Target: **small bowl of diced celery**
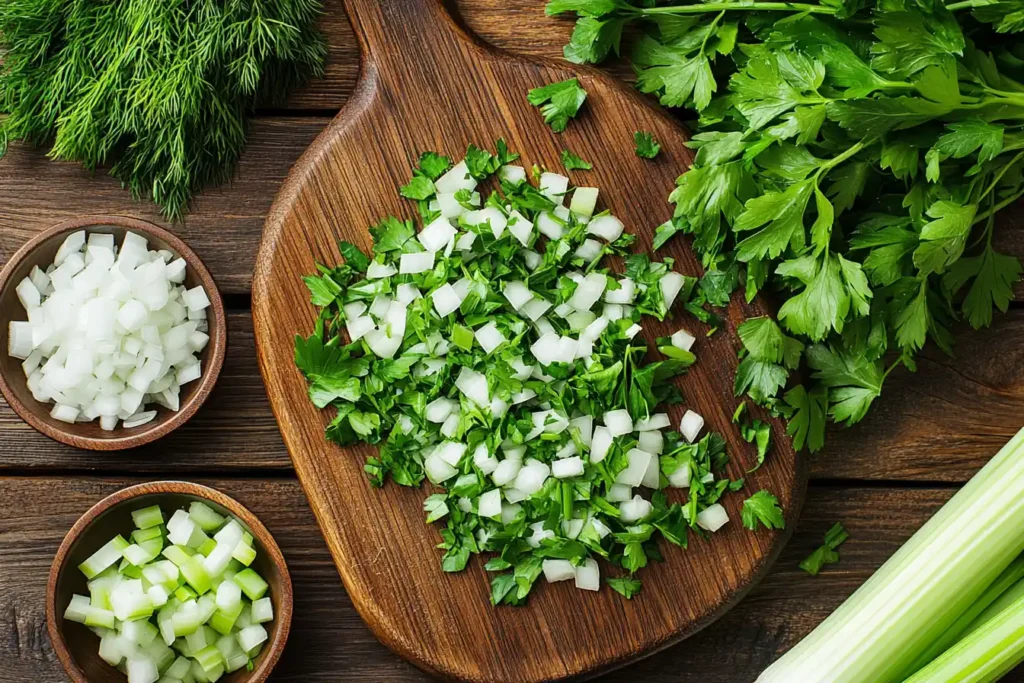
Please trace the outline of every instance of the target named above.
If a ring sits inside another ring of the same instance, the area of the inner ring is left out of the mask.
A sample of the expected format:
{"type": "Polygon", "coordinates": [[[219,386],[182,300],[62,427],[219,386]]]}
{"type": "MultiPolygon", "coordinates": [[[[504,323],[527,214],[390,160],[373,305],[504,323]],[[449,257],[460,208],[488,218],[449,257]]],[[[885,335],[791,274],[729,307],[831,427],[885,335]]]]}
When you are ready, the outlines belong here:
{"type": "Polygon", "coordinates": [[[141,484],[118,491],[96,504],[77,521],[62,542],[50,570],[47,599],[48,630],[55,649],[70,678],[77,683],[124,680],[130,683],[226,682],[235,683],[265,681],[278,660],[288,637],[293,606],[291,581],[283,555],[270,533],[248,509],[219,491],[193,483],[170,481],[141,484]]]}

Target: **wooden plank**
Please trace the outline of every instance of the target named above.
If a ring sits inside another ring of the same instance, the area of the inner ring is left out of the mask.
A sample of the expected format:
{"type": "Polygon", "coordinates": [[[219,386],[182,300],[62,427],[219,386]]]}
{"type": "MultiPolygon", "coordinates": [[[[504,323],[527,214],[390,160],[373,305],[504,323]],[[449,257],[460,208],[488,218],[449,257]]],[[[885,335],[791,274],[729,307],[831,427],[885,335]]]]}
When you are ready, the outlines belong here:
{"type": "MultiPolygon", "coordinates": [[[[932,349],[923,354],[917,374],[900,369],[888,378],[882,396],[866,420],[850,429],[831,429],[826,450],[811,457],[812,479],[941,481],[953,483],[966,481],[1019,429],[1024,407],[1024,348],[1017,341],[1024,337],[1024,309],[1016,308],[998,319],[990,330],[964,332],[957,349],[958,359],[951,359],[932,349]]],[[[133,451],[106,454],[77,451],[42,436],[25,424],[0,400],[0,472],[11,470],[45,472],[85,469],[114,472],[237,472],[256,469],[291,469],[291,464],[270,409],[256,363],[251,320],[247,312],[235,311],[229,314],[229,351],[218,387],[194,419],[165,439],[133,451]]]]}
{"type": "MultiPolygon", "coordinates": [[[[795,643],[850,594],[953,493],[952,489],[855,489],[812,487],[797,531],[767,579],[719,622],[689,640],[601,679],[608,682],[641,680],[689,683],[733,683],[751,680],[781,652],[795,643]],[[841,549],[842,561],[812,578],[795,566],[820,543],[823,532],[835,521],[843,521],[852,537],[841,549]]],[[[386,682],[424,681],[426,677],[389,652],[373,638],[352,608],[297,482],[292,479],[198,480],[236,497],[262,519],[278,541],[288,562],[295,586],[296,609],[290,641],[274,680],[341,682],[370,680],[386,682]]],[[[64,680],[46,635],[44,608],[45,581],[49,564],[65,532],[84,511],[102,497],[139,480],[0,478],[0,655],[6,683],[46,683],[64,680]]],[[[656,599],[656,595],[642,595],[635,599],[656,599]]],[[[445,580],[438,567],[437,581],[445,580]]]]}
{"type": "Polygon", "coordinates": [[[76,164],[50,161],[43,151],[12,144],[0,167],[0,261],[5,261],[30,237],[48,227],[72,217],[93,214],[129,215],[154,222],[169,229],[184,240],[202,259],[224,293],[248,293],[255,255],[267,212],[280,184],[293,164],[327,122],[328,118],[273,118],[254,120],[250,134],[250,142],[243,155],[234,182],[206,192],[198,198],[183,224],[172,225],[165,222],[152,202],[135,202],[115,179],[102,173],[92,175],[76,164]]]}

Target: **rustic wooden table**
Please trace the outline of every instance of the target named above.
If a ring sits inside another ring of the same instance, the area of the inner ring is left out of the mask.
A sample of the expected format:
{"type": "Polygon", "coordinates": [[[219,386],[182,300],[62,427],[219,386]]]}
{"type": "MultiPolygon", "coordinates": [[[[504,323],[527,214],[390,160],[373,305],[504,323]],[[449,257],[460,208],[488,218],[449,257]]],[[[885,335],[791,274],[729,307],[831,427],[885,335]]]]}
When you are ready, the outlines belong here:
{"type": "MultiPolygon", "coordinates": [[[[414,681],[427,677],[385,649],[364,627],[344,591],[284,449],[257,370],[249,308],[250,276],[265,214],[288,169],[350,95],[358,70],[357,46],[338,2],[329,0],[323,24],[331,48],[327,76],[294,97],[286,108],[260,112],[234,183],[200,196],[185,224],[170,227],[202,257],[218,281],[230,310],[228,358],[215,394],[191,422],[160,442],[134,451],[106,454],[77,451],[38,435],[0,401],[0,682],[41,683],[65,680],[46,635],[44,609],[45,576],[61,538],[77,517],[100,498],[128,484],[152,479],[183,478],[220,488],[249,506],[275,534],[290,565],[296,592],[296,615],[290,640],[274,681],[414,681]]],[[[602,678],[609,681],[637,679],[710,683],[750,682],[780,652],[792,645],[848,596],[1020,427],[1024,403],[1024,309],[1014,306],[987,331],[962,333],[955,360],[929,348],[922,355],[917,374],[894,373],[870,418],[853,429],[832,431],[827,450],[811,460],[811,482],[799,527],[769,576],[745,600],[714,625],[689,640],[602,678]],[[842,561],[813,578],[796,568],[834,521],[842,521],[852,535],[842,549],[842,561]]],[[[15,145],[0,163],[0,263],[37,231],[78,214],[125,214],[164,223],[151,205],[133,202],[114,180],[102,175],[92,177],[75,165],[52,163],[43,152],[15,145]]],[[[543,16],[541,0],[460,0],[456,6],[465,24],[484,39],[512,51],[558,58],[572,26],[543,16]]],[[[1003,251],[1024,257],[1024,210],[1007,211],[998,234],[1003,251]]],[[[627,78],[628,67],[612,67],[627,78]]]]}

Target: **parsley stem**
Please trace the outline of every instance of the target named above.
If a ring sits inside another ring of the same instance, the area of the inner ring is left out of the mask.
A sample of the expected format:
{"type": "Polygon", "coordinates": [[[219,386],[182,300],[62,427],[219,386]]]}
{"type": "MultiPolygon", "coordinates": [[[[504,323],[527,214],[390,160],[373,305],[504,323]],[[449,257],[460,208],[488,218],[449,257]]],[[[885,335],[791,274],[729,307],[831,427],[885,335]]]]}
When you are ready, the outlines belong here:
{"type": "Polygon", "coordinates": [[[1000,202],[987,211],[977,215],[972,223],[975,224],[984,220],[1006,207],[1014,203],[1024,195],[1024,189],[1021,189],[1006,199],[1000,202]]]}
{"type": "Polygon", "coordinates": [[[978,202],[979,202],[991,193],[995,188],[1009,169],[1024,157],[1024,149],[1015,155],[1012,160],[1005,164],[995,176],[992,181],[979,198],[978,202]]]}
{"type": "Polygon", "coordinates": [[[717,2],[678,6],[667,6],[646,8],[641,11],[645,15],[668,14],[693,14],[734,10],[745,11],[786,11],[833,15],[838,14],[838,9],[814,4],[783,2],[753,2],[749,3],[737,2],[717,2]]]}
{"type": "Polygon", "coordinates": [[[949,4],[944,7],[950,11],[956,11],[962,9],[970,9],[970,8],[986,6],[993,3],[989,0],[962,0],[962,1],[949,4]]]}

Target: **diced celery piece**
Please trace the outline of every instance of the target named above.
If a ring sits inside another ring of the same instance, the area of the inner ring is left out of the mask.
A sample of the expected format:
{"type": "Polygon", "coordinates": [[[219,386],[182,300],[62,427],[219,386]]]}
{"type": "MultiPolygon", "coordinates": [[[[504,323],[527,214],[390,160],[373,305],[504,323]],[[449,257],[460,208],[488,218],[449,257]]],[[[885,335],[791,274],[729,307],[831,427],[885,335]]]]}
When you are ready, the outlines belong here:
{"type": "Polygon", "coordinates": [[[205,630],[201,628],[185,636],[186,643],[191,650],[195,652],[207,647],[208,644],[205,630]]]}
{"type": "Polygon", "coordinates": [[[122,636],[133,643],[139,646],[144,647],[149,645],[156,640],[158,633],[158,628],[148,621],[144,620],[129,621],[121,622],[120,626],[122,636]]]}
{"type": "Polygon", "coordinates": [[[92,607],[90,598],[83,595],[74,594],[64,614],[64,618],[77,623],[85,623],[90,608],[92,607]]]}
{"type": "Polygon", "coordinates": [[[121,575],[130,579],[138,579],[142,576],[140,567],[134,565],[126,559],[123,559],[119,567],[119,572],[121,575]]]}
{"type": "Polygon", "coordinates": [[[162,585],[153,585],[145,592],[155,607],[160,607],[166,604],[170,596],[167,588],[162,585]]]}
{"type": "Polygon", "coordinates": [[[197,598],[199,596],[190,588],[184,585],[175,590],[174,595],[178,600],[184,603],[189,600],[197,598]]]}
{"type": "Polygon", "coordinates": [[[127,659],[126,666],[126,670],[128,678],[128,683],[156,683],[159,677],[159,674],[156,662],[145,656],[132,656],[127,659]]]}
{"type": "Polygon", "coordinates": [[[88,626],[98,626],[112,629],[115,625],[115,616],[113,611],[98,608],[90,606],[86,612],[84,623],[88,626]]]}
{"type": "Polygon", "coordinates": [[[173,625],[175,636],[181,637],[193,633],[202,626],[203,621],[201,611],[196,601],[191,600],[182,604],[177,611],[174,612],[170,620],[173,625]]]}
{"type": "Polygon", "coordinates": [[[241,589],[237,584],[232,581],[224,581],[218,585],[216,593],[216,602],[218,609],[228,612],[235,611],[237,614],[237,609],[240,609],[241,599],[241,589]]]}
{"type": "Polygon", "coordinates": [[[208,592],[199,598],[197,601],[201,611],[201,616],[203,623],[207,622],[217,610],[214,594],[212,592],[208,592]]]}
{"type": "Polygon", "coordinates": [[[131,513],[134,523],[138,529],[147,529],[162,524],[164,520],[163,514],[158,504],[149,507],[135,510],[131,513]]]}
{"type": "Polygon", "coordinates": [[[146,656],[155,662],[159,670],[164,670],[174,661],[176,656],[173,650],[160,641],[155,640],[141,650],[146,656]]]}
{"type": "Polygon", "coordinates": [[[251,611],[252,623],[257,624],[268,622],[273,619],[273,608],[271,600],[268,596],[260,599],[253,601],[251,611]]]}
{"type": "Polygon", "coordinates": [[[162,555],[177,566],[179,569],[188,562],[192,554],[186,551],[186,549],[178,545],[170,545],[162,549],[162,555]]]}
{"type": "Polygon", "coordinates": [[[219,650],[214,645],[210,645],[194,653],[193,658],[198,662],[205,672],[209,673],[218,667],[223,665],[224,659],[219,650]]]}
{"type": "Polygon", "coordinates": [[[165,676],[173,678],[182,679],[189,673],[190,667],[190,661],[185,657],[178,657],[168,669],[164,673],[165,676]]]}
{"type": "Polygon", "coordinates": [[[162,538],[164,534],[163,526],[155,526],[145,529],[138,529],[133,532],[131,536],[131,540],[136,543],[140,543],[144,541],[151,540],[155,538],[162,538]]]}
{"type": "Polygon", "coordinates": [[[159,628],[161,636],[165,644],[172,645],[176,642],[176,636],[174,626],[172,621],[169,617],[168,619],[159,623],[159,628]]]}
{"type": "Polygon", "coordinates": [[[122,556],[122,552],[129,544],[121,535],[117,535],[93,554],[87,560],[80,564],[78,568],[85,575],[87,579],[93,579],[101,572],[120,560],[122,556]]]}
{"type": "Polygon", "coordinates": [[[196,501],[190,504],[189,511],[189,515],[196,524],[205,531],[210,532],[218,529],[225,523],[226,518],[204,503],[196,501]]]}
{"type": "Polygon", "coordinates": [[[115,631],[109,631],[100,638],[99,653],[100,658],[112,666],[119,666],[124,658],[124,649],[122,646],[122,640],[115,631]]]}
{"type": "Polygon", "coordinates": [[[215,645],[220,652],[225,662],[226,662],[233,656],[240,654],[245,654],[237,643],[237,639],[232,635],[225,635],[220,637],[216,640],[215,645]]]}
{"type": "Polygon", "coordinates": [[[257,600],[263,597],[268,589],[268,585],[264,579],[256,572],[252,568],[247,568],[234,576],[232,580],[238,585],[250,600],[257,600]]]}
{"type": "Polygon", "coordinates": [[[204,556],[209,556],[213,552],[217,545],[217,542],[213,539],[207,538],[202,544],[198,546],[198,552],[204,556]]]}
{"type": "Polygon", "coordinates": [[[179,574],[178,566],[168,560],[160,560],[152,563],[142,569],[143,577],[152,584],[162,586],[169,591],[174,590],[178,585],[177,581],[179,574]]]}
{"type": "Polygon", "coordinates": [[[122,552],[123,556],[133,565],[140,568],[149,563],[159,556],[163,546],[163,542],[161,538],[157,538],[134,544],[127,546],[122,552]]]}
{"type": "Polygon", "coordinates": [[[267,640],[268,636],[266,629],[262,625],[254,624],[243,629],[236,634],[240,647],[248,653],[267,640]]]}
{"type": "Polygon", "coordinates": [[[111,609],[110,600],[110,594],[113,587],[118,584],[121,578],[102,577],[104,578],[97,578],[89,582],[90,600],[92,606],[109,610],[111,609]]]}
{"type": "Polygon", "coordinates": [[[217,610],[207,623],[221,635],[226,635],[230,634],[235,623],[237,615],[233,616],[219,610],[217,610]]]}
{"type": "Polygon", "coordinates": [[[201,595],[209,591],[212,587],[212,583],[209,575],[197,557],[193,556],[183,565],[179,567],[180,571],[191,588],[195,590],[197,594],[201,595]]]}
{"type": "Polygon", "coordinates": [[[244,652],[240,652],[226,659],[225,666],[225,671],[229,673],[240,669],[247,666],[249,662],[249,658],[244,652]]]}
{"type": "Polygon", "coordinates": [[[200,549],[207,545],[212,540],[202,529],[197,526],[195,526],[186,544],[188,548],[200,549]]]}
{"type": "Polygon", "coordinates": [[[243,565],[248,566],[253,562],[256,556],[256,550],[250,545],[248,545],[243,542],[238,544],[235,548],[231,557],[239,562],[243,565]]]}
{"type": "Polygon", "coordinates": [[[254,538],[250,532],[244,532],[241,541],[244,544],[252,546],[254,542],[254,538]]]}
{"type": "Polygon", "coordinates": [[[192,660],[190,673],[195,679],[196,683],[210,683],[210,678],[197,661],[192,660]]]}
{"type": "Polygon", "coordinates": [[[241,630],[251,625],[252,625],[251,616],[251,609],[249,604],[243,602],[243,607],[236,619],[235,626],[236,629],[241,630]]]}

